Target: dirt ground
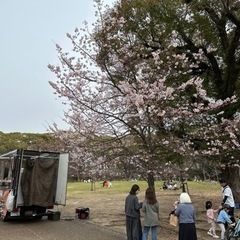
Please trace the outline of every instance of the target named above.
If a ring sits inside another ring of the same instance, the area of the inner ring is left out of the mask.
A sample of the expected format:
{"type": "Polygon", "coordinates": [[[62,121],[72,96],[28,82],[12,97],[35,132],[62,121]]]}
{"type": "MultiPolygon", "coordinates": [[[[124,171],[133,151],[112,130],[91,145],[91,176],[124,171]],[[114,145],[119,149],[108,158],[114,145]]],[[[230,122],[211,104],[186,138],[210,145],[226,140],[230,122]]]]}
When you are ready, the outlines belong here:
{"type": "MultiPolygon", "coordinates": [[[[125,226],[124,203],[127,194],[120,194],[110,195],[102,199],[93,194],[86,195],[75,198],[68,198],[67,202],[67,206],[61,208],[62,218],[71,217],[75,215],[75,208],[80,207],[90,207],[90,219],[81,221],[86,221],[91,222],[105,228],[109,228],[113,231],[119,232],[125,236],[125,226]]],[[[178,198],[182,190],[166,190],[156,189],[157,198],[160,205],[160,226],[158,230],[158,239],[167,240],[178,240],[178,228],[169,225],[169,212],[173,209],[172,205],[178,198]]],[[[197,225],[196,223],[198,240],[205,240],[214,239],[207,234],[209,227],[206,218],[205,201],[210,200],[215,203],[214,208],[218,207],[221,201],[221,192],[219,187],[219,193],[205,190],[204,192],[198,191],[193,192],[189,191],[193,203],[197,212],[197,225]]],[[[138,197],[141,202],[144,198],[144,191],[139,193],[138,197]]],[[[220,230],[217,225],[217,234],[220,235],[220,230]]],[[[236,209],[235,215],[239,215],[239,213],[236,209]]]]}

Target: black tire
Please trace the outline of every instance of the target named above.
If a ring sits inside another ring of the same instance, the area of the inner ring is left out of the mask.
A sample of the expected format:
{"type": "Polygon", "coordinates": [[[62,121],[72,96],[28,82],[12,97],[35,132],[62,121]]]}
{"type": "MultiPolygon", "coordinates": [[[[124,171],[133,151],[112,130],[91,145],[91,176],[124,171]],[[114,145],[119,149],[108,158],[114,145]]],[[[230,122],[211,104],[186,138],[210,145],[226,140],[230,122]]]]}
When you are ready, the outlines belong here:
{"type": "Polygon", "coordinates": [[[10,220],[10,214],[7,210],[7,212],[5,216],[2,216],[3,223],[4,222],[6,222],[10,220]]]}

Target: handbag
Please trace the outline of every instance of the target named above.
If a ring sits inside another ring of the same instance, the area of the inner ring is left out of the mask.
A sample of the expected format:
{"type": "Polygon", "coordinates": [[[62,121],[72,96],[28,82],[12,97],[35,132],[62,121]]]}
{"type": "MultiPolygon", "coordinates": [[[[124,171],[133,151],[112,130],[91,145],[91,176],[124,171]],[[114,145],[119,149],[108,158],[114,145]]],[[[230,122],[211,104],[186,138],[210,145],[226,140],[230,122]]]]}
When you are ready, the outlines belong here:
{"type": "Polygon", "coordinates": [[[179,223],[179,220],[177,216],[173,214],[170,214],[169,224],[175,227],[177,227],[179,223]]]}
{"type": "Polygon", "coordinates": [[[6,204],[6,207],[7,211],[11,212],[12,210],[13,212],[14,198],[13,192],[12,189],[9,193],[5,204],[6,204]]]}

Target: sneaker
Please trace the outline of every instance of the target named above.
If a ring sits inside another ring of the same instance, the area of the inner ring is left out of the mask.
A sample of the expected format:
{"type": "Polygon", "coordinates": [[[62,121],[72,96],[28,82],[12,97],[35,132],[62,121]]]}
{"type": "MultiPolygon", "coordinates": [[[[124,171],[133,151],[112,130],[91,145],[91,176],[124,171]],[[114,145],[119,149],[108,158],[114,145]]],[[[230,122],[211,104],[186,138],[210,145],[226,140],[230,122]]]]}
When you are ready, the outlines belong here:
{"type": "Polygon", "coordinates": [[[216,235],[213,235],[213,238],[217,238],[216,239],[220,237],[216,235]]]}
{"type": "Polygon", "coordinates": [[[213,236],[213,234],[209,231],[206,233],[211,236],[213,236]]]}

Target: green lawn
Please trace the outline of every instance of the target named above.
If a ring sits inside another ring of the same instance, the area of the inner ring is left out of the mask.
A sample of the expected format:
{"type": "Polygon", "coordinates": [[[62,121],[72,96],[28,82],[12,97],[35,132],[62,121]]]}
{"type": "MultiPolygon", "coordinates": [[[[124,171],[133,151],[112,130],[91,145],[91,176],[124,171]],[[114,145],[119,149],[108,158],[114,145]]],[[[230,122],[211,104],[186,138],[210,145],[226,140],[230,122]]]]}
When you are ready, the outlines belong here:
{"type": "MultiPolygon", "coordinates": [[[[148,186],[146,181],[138,181],[134,182],[130,181],[113,181],[112,183],[112,187],[107,188],[103,188],[102,185],[102,181],[100,182],[95,182],[94,184],[90,183],[78,182],[69,182],[67,188],[68,196],[74,197],[83,194],[95,194],[93,195],[99,194],[103,195],[116,194],[126,193],[127,194],[130,190],[132,185],[134,184],[138,184],[140,188],[141,192],[146,190],[148,186]]],[[[190,195],[191,194],[199,194],[203,193],[212,192],[211,193],[220,191],[220,187],[218,183],[200,182],[196,182],[190,181],[188,182],[187,182],[190,195]]],[[[156,191],[160,190],[162,185],[162,181],[156,181],[155,183],[155,187],[156,191]]]]}

